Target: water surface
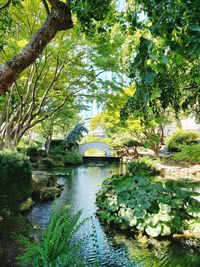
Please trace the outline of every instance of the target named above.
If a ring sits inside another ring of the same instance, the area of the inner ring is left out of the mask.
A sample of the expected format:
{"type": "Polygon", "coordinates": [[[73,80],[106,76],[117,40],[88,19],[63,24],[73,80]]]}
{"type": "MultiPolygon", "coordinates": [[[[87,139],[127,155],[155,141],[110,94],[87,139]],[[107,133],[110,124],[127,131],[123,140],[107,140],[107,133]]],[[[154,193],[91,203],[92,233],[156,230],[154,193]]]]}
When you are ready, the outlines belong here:
{"type": "MultiPolygon", "coordinates": [[[[76,168],[69,168],[61,171],[59,178],[59,182],[64,184],[64,189],[61,195],[56,201],[58,203],[67,203],[75,211],[82,210],[82,218],[92,217],[92,219],[88,220],[82,228],[79,234],[79,238],[84,238],[84,245],[83,254],[85,258],[87,266],[130,267],[138,266],[151,267],[163,266],[170,267],[200,267],[200,245],[198,240],[173,240],[165,239],[159,240],[152,238],[148,239],[145,237],[135,238],[133,235],[128,237],[118,232],[111,231],[102,226],[95,214],[97,208],[95,204],[96,195],[104,178],[111,176],[113,172],[118,173],[122,171],[120,166],[115,165],[93,166],[82,165],[76,168]]],[[[28,215],[32,222],[40,225],[44,229],[48,223],[52,207],[52,201],[47,203],[38,204],[32,209],[28,215]]]]}

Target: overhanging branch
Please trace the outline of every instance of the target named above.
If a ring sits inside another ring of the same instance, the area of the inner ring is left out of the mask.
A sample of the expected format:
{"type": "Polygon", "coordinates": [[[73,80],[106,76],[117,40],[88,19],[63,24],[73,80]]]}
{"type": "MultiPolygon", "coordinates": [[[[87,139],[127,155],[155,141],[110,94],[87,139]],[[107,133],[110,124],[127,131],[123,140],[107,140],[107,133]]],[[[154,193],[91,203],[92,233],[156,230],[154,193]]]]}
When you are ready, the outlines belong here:
{"type": "Polygon", "coordinates": [[[51,12],[48,17],[46,21],[38,32],[34,35],[30,41],[20,53],[16,56],[8,61],[4,64],[0,66],[0,94],[5,93],[8,89],[16,80],[23,70],[24,70],[34,62],[42,52],[45,48],[55,36],[57,32],[64,30],[69,29],[73,27],[73,23],[71,17],[71,13],[69,9],[66,4],[58,0],[48,0],[52,7],[51,12]]]}

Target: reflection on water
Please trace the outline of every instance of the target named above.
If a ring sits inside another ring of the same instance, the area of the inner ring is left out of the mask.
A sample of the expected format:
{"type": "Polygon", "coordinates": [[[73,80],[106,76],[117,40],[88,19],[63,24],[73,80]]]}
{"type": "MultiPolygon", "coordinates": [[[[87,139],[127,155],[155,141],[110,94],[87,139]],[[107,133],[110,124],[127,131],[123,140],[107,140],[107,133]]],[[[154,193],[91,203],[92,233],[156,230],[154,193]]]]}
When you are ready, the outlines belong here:
{"type": "MultiPolygon", "coordinates": [[[[84,245],[83,254],[86,260],[88,266],[107,266],[116,267],[121,266],[125,267],[134,266],[155,267],[159,266],[174,267],[200,267],[200,250],[198,241],[182,240],[159,240],[161,241],[143,236],[135,238],[130,236],[128,238],[121,234],[107,231],[101,226],[98,219],[95,215],[96,208],[95,201],[95,195],[99,188],[104,178],[111,176],[113,172],[121,172],[120,166],[89,166],[83,165],[79,167],[65,170],[67,176],[63,173],[60,175],[59,182],[65,185],[61,196],[55,201],[58,203],[67,203],[75,211],[82,209],[82,218],[93,217],[86,222],[78,234],[78,238],[82,238],[84,241],[84,245]],[[194,247],[194,242],[196,243],[194,247]]],[[[28,216],[31,220],[43,228],[47,225],[50,215],[52,206],[52,202],[45,203],[36,205],[30,212],[28,216]]]]}

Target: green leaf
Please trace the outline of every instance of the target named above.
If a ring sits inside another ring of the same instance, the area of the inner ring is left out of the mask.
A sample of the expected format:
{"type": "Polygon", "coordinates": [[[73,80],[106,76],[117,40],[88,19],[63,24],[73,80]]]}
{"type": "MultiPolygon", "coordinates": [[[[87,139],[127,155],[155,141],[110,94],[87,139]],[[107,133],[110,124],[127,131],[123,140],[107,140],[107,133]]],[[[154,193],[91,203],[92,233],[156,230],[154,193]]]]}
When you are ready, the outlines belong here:
{"type": "Polygon", "coordinates": [[[162,231],[162,229],[161,225],[156,225],[158,226],[154,227],[147,226],[145,230],[148,235],[154,237],[156,237],[160,235],[162,231]]]}
{"type": "Polygon", "coordinates": [[[194,199],[190,205],[188,206],[186,210],[188,214],[194,217],[196,217],[200,218],[200,203],[194,199]]]}
{"type": "Polygon", "coordinates": [[[154,51],[150,53],[149,57],[152,59],[156,59],[157,57],[157,51],[154,51]]]}
{"type": "Polygon", "coordinates": [[[200,75],[195,77],[194,78],[194,79],[196,83],[200,83],[200,75]]]}
{"type": "Polygon", "coordinates": [[[193,31],[197,31],[200,32],[200,26],[196,25],[190,25],[188,28],[193,31]]]}
{"type": "Polygon", "coordinates": [[[152,92],[151,96],[152,100],[156,99],[156,98],[160,97],[161,93],[161,89],[159,87],[155,87],[152,92]]]}
{"type": "Polygon", "coordinates": [[[165,224],[162,224],[162,231],[161,235],[163,236],[167,236],[171,234],[171,232],[170,227],[165,224]]]}
{"type": "Polygon", "coordinates": [[[144,83],[148,84],[152,82],[153,82],[154,78],[155,78],[156,74],[154,71],[149,68],[145,74],[144,73],[143,79],[144,83]]]}
{"type": "Polygon", "coordinates": [[[168,57],[166,55],[162,55],[160,59],[160,62],[164,64],[167,64],[168,62],[168,57]]]}

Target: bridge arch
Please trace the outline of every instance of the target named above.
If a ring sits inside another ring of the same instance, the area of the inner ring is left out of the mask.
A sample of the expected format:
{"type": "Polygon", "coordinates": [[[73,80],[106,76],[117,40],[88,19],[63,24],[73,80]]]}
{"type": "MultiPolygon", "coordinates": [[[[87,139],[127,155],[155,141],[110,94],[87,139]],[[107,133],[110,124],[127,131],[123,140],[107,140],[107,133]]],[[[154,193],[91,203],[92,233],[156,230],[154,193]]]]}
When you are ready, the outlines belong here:
{"type": "Polygon", "coordinates": [[[79,146],[79,150],[80,154],[84,156],[84,154],[87,150],[92,149],[97,149],[101,150],[105,152],[106,157],[112,156],[112,152],[109,146],[109,145],[106,144],[102,142],[87,142],[89,143],[80,144],[79,146]]]}

